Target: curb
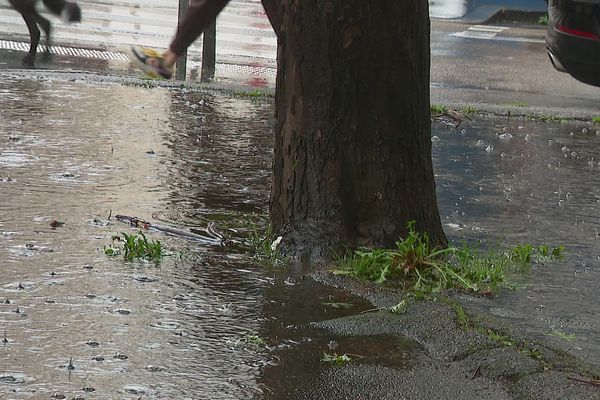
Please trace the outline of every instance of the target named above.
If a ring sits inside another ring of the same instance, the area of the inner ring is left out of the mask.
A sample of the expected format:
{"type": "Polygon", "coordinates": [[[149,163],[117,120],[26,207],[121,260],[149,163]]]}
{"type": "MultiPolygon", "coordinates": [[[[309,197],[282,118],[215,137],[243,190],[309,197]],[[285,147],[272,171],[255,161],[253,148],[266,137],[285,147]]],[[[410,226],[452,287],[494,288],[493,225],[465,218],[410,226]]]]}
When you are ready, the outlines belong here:
{"type": "Polygon", "coordinates": [[[524,11],[516,10],[502,9],[493,15],[487,20],[483,23],[490,24],[505,24],[509,23],[511,24],[524,23],[538,25],[545,25],[539,23],[539,19],[547,15],[547,12],[537,11],[524,11]]]}
{"type": "Polygon", "coordinates": [[[481,6],[468,12],[463,16],[459,18],[430,18],[433,20],[444,21],[468,24],[528,24],[539,25],[538,21],[540,17],[547,15],[547,10],[527,10],[509,9],[485,6],[481,6]]]}

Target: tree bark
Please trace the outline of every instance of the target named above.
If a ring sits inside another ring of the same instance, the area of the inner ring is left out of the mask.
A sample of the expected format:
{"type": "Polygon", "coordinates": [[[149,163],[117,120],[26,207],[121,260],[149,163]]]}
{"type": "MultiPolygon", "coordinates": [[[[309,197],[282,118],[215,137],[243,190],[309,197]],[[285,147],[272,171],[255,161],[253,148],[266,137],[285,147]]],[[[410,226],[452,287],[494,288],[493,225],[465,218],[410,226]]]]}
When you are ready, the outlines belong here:
{"type": "Polygon", "coordinates": [[[284,236],[284,245],[292,254],[314,262],[328,260],[332,251],[342,247],[371,246],[391,246],[406,233],[407,222],[415,220],[417,230],[428,234],[433,244],[443,246],[447,244],[438,212],[432,163],[429,78],[430,63],[428,2],[424,0],[283,0],[282,5],[282,21],[279,36],[275,143],[271,213],[273,228],[284,236]]]}

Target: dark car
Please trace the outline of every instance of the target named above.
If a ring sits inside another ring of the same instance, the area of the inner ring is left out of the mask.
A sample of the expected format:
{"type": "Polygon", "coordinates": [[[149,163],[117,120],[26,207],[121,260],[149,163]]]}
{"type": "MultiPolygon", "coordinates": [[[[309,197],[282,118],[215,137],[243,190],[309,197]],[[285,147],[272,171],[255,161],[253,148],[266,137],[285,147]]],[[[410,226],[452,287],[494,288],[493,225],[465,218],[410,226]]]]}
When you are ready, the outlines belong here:
{"type": "Polygon", "coordinates": [[[578,80],[591,85],[600,86],[600,0],[548,0],[548,25],[546,37],[546,47],[551,60],[555,68],[560,71],[567,72],[578,80]]]}

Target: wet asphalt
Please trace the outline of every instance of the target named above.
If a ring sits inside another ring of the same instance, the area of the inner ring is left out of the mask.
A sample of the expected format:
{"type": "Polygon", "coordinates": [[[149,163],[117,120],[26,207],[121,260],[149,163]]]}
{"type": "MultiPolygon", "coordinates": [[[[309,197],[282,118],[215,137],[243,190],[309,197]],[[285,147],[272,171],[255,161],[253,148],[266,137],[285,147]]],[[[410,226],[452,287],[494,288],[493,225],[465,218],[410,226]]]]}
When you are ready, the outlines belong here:
{"type": "MultiPolygon", "coordinates": [[[[469,106],[494,112],[524,115],[555,115],[581,119],[594,117],[600,114],[600,89],[579,82],[568,75],[554,70],[546,53],[544,41],[546,27],[528,17],[524,20],[468,21],[462,18],[432,20],[431,39],[431,102],[459,108],[469,106]]],[[[91,1],[81,4],[90,15],[90,21],[76,25],[65,25],[55,21],[56,44],[62,44],[76,48],[105,50],[122,54],[129,45],[137,44],[163,48],[167,46],[177,19],[174,3],[153,3],[143,6],[132,0],[127,4],[112,6],[91,1]]],[[[217,45],[218,49],[216,83],[235,86],[239,85],[270,91],[274,90],[276,67],[276,40],[259,2],[233,1],[218,21],[217,45]]],[[[120,60],[101,60],[93,57],[57,55],[51,63],[38,62],[37,69],[93,72],[103,75],[132,77],[139,76],[128,63],[120,60]]],[[[27,36],[25,26],[14,11],[0,6],[0,38],[8,41],[0,47],[0,68],[20,69],[18,59],[26,47],[27,36]],[[16,43],[22,46],[22,50],[9,50],[16,43]]],[[[197,81],[200,65],[201,39],[190,48],[187,76],[190,82],[197,81]]],[[[467,10],[489,7],[491,3],[469,2],[467,10]]],[[[533,1],[524,5],[527,10],[539,12],[541,2],[533,1]]],[[[436,3],[431,5],[432,14],[436,6],[456,8],[459,2],[436,3]]],[[[494,5],[493,10],[499,11],[501,5],[494,5]]]]}

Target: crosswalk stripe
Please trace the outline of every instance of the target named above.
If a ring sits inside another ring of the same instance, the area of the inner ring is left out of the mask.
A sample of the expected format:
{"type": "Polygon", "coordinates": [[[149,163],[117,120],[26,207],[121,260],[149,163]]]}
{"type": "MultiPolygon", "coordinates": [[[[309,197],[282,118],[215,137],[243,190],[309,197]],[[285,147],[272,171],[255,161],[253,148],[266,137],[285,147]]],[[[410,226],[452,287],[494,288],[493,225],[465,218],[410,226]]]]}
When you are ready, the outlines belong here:
{"type": "Polygon", "coordinates": [[[466,30],[473,31],[483,31],[500,33],[501,32],[510,29],[509,27],[497,26],[496,26],[475,25],[474,25],[470,27],[466,30]]]}
{"type": "MultiPolygon", "coordinates": [[[[88,58],[93,58],[107,60],[119,60],[128,62],[129,58],[125,54],[116,52],[92,50],[80,48],[61,46],[51,46],[52,52],[61,55],[70,55],[88,58]]],[[[27,51],[29,47],[29,42],[21,42],[9,40],[0,40],[0,49],[12,50],[27,51]]],[[[46,50],[46,46],[41,43],[38,50],[42,52],[46,50]]]]}
{"type": "Polygon", "coordinates": [[[530,43],[544,43],[545,40],[528,38],[505,36],[499,36],[497,35],[510,29],[509,27],[497,26],[474,25],[464,30],[466,31],[452,33],[450,36],[472,39],[494,40],[507,42],[530,43]]]}

